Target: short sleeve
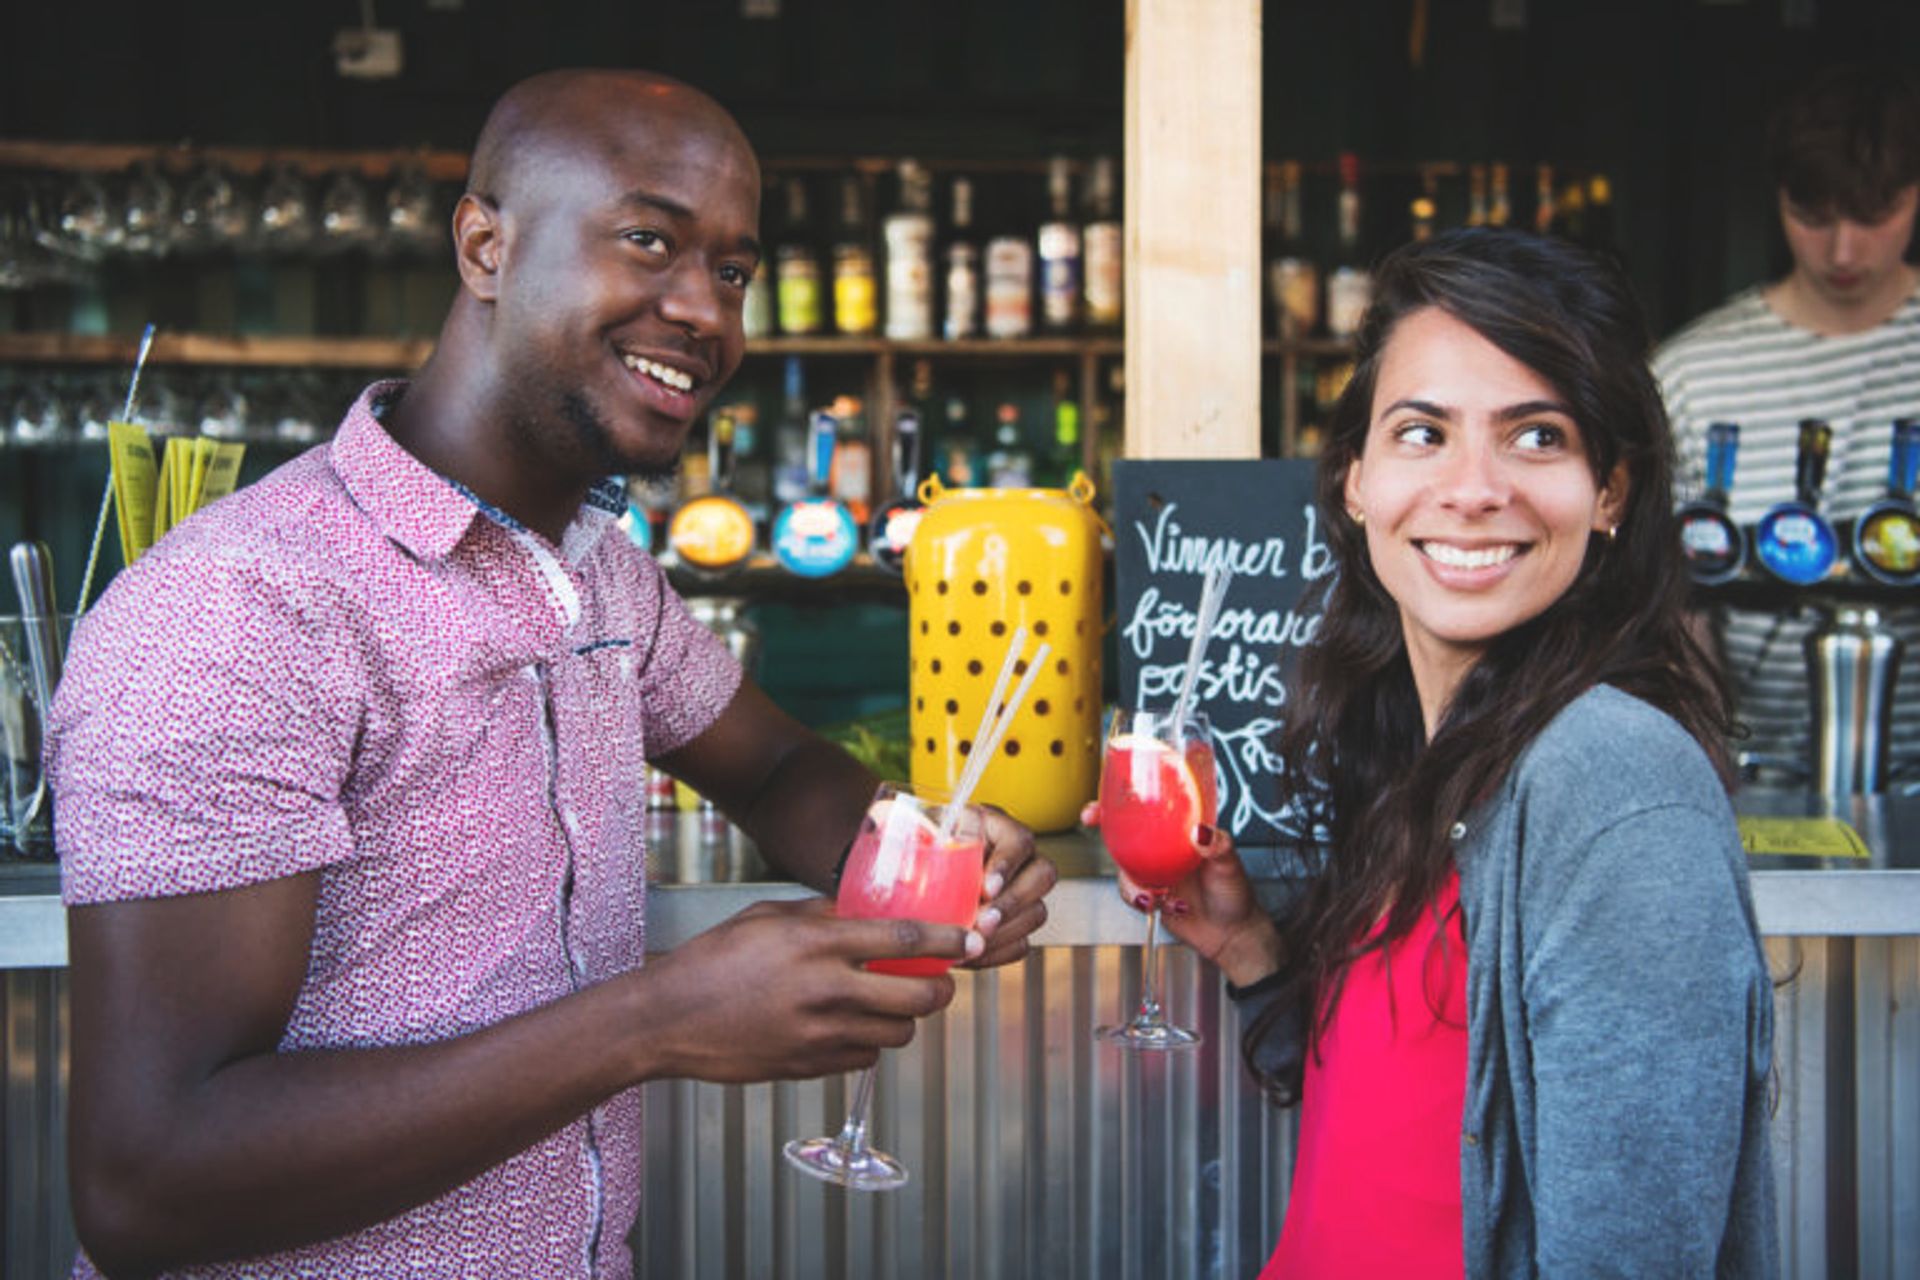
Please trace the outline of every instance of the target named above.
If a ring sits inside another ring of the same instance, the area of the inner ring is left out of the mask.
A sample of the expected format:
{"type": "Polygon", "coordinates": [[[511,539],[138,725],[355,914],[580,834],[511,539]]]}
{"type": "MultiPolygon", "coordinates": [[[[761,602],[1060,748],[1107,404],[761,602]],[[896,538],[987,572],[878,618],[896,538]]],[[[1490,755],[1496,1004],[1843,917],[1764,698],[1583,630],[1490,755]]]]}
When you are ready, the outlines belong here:
{"type": "Polygon", "coordinates": [[[695,739],[718,719],[740,687],[744,672],[723,641],[692,616],[682,599],[667,585],[664,572],[649,560],[648,569],[657,576],[658,606],[653,612],[657,621],[640,681],[647,755],[652,759],[669,753],[695,739]]]}
{"type": "Polygon", "coordinates": [[[242,551],[169,556],[163,547],[123,577],[80,624],[51,718],[48,759],[65,898],[74,904],[220,890],[298,874],[353,857],[354,847],[341,799],[364,707],[366,666],[352,637],[356,609],[328,584],[289,581],[297,576],[242,551]]]}

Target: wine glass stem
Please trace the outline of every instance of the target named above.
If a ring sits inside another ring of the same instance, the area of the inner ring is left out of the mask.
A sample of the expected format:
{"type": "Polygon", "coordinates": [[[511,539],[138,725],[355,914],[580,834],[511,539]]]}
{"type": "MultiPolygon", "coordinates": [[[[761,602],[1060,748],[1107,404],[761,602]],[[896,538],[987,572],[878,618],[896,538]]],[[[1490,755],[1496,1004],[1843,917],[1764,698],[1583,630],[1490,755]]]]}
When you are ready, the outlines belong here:
{"type": "Polygon", "coordinates": [[[1157,963],[1158,959],[1158,923],[1161,899],[1155,894],[1147,907],[1148,929],[1143,955],[1140,1020],[1146,1022],[1159,1022],[1162,1016],[1158,993],[1157,963]]]}
{"type": "Polygon", "coordinates": [[[867,1117],[877,1068],[877,1064],[862,1071],[857,1082],[854,1098],[837,1140],[840,1149],[849,1158],[864,1154],[867,1148],[867,1117]]]}

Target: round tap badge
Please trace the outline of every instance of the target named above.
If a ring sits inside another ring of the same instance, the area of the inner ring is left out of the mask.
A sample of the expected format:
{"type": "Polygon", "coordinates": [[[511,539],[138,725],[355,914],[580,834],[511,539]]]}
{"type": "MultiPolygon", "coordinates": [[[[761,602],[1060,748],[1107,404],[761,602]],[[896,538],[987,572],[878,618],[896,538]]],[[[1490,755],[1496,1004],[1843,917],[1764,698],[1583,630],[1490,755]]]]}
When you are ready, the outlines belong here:
{"type": "Polygon", "coordinates": [[[1709,585],[1727,582],[1738,575],[1746,559],[1745,537],[1739,527],[1725,512],[1710,504],[1688,504],[1680,513],[1682,551],[1689,574],[1698,583],[1709,585]]]}
{"type": "Polygon", "coordinates": [[[1920,516],[1910,504],[1889,501],[1870,507],[1859,519],[1854,528],[1854,561],[1865,573],[1879,581],[1904,587],[1920,582],[1920,516]]]}
{"type": "Polygon", "coordinates": [[[772,536],[774,555],[788,569],[800,577],[823,578],[841,571],[852,561],[858,549],[858,530],[854,520],[843,505],[829,498],[796,502],[784,509],[775,520],[772,536]]]}
{"type": "Polygon", "coordinates": [[[748,558],[754,548],[755,530],[751,516],[738,501],[722,495],[706,495],[690,501],[675,512],[668,527],[668,543],[685,564],[703,573],[718,574],[736,567],[748,558]]]}
{"type": "Polygon", "coordinates": [[[1837,559],[1836,540],[1831,526],[1811,508],[1799,503],[1784,503],[1766,512],[1758,525],[1755,539],[1756,553],[1762,564],[1778,578],[1795,585],[1811,585],[1825,579],[1837,559]]]}

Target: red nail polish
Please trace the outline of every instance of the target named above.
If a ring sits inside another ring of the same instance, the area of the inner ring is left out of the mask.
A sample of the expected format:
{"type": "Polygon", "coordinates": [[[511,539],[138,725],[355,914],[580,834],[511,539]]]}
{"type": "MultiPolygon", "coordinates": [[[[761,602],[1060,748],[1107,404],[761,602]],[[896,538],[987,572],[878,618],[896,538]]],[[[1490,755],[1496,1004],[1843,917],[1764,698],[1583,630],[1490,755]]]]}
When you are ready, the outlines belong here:
{"type": "Polygon", "coordinates": [[[1170,899],[1165,907],[1169,914],[1176,916],[1183,916],[1189,913],[1190,909],[1189,904],[1180,899],[1170,899]]]}
{"type": "Polygon", "coordinates": [[[1151,903],[1151,898],[1149,894],[1142,892],[1135,895],[1132,901],[1133,905],[1137,908],[1143,910],[1147,909],[1151,903]]]}
{"type": "Polygon", "coordinates": [[[1192,834],[1193,842],[1198,846],[1207,846],[1213,843],[1216,833],[1214,827],[1205,823],[1196,825],[1192,834]]]}

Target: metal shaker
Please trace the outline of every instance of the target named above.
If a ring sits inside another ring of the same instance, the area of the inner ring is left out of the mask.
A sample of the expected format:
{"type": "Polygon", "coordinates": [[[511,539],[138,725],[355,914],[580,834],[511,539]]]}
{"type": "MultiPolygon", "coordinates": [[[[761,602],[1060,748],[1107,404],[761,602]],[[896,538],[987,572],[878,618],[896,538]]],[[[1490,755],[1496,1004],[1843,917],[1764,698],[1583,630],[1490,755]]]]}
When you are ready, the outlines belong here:
{"type": "Polygon", "coordinates": [[[1824,795],[1883,792],[1887,782],[1894,688],[1903,649],[1902,641],[1883,625],[1877,609],[1841,606],[1826,614],[1804,642],[1813,723],[1813,785],[1824,795]]]}

